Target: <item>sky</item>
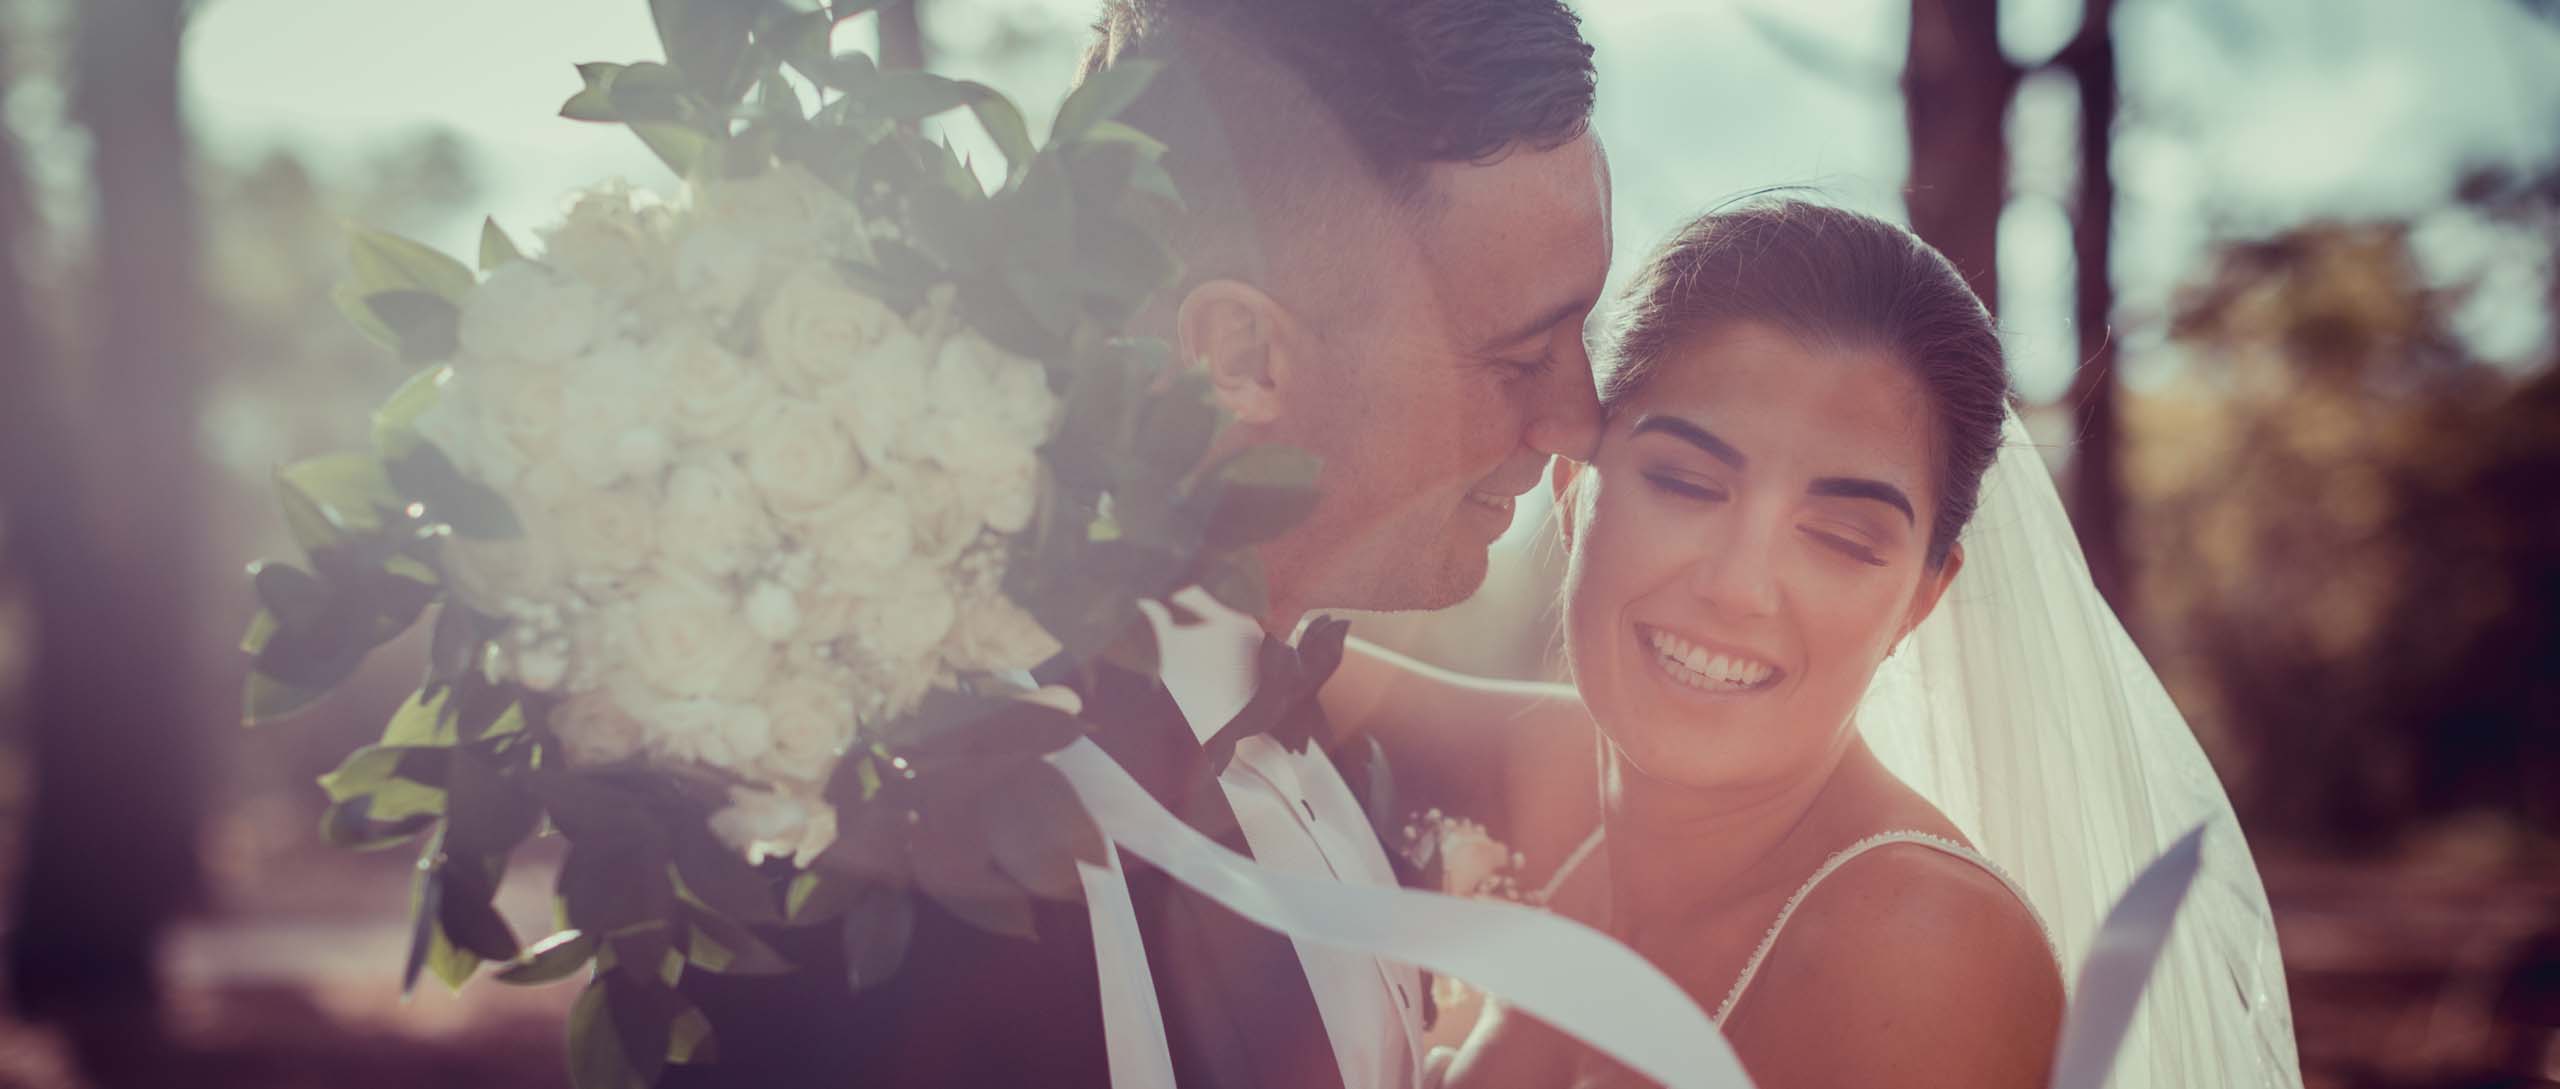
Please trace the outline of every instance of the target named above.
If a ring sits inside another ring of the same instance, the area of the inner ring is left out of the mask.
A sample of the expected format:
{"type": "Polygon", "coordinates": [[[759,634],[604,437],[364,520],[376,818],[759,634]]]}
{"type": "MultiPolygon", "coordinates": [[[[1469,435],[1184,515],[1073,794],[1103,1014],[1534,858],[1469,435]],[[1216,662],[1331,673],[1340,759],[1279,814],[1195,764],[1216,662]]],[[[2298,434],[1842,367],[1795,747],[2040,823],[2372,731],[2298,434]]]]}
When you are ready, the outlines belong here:
{"type": "MultiPolygon", "coordinates": [[[[2560,143],[2560,23],[2530,17],[2522,0],[2121,0],[2117,29],[2126,112],[2118,133],[2118,284],[2125,324],[2148,329],[2215,238],[2259,233],[2318,216],[2392,216],[2435,206],[2465,166],[2546,162],[2560,143]]],[[[484,178],[486,210],[521,236],[555,215],[568,191],[616,175],[663,188],[674,180],[622,129],[558,120],[556,105],[578,87],[574,62],[655,58],[657,45],[641,0],[448,0],[433,7],[379,0],[209,0],[189,31],[183,86],[205,153],[247,160],[286,144],[326,169],[347,167],[423,126],[444,125],[468,139],[484,178]]],[[[1811,185],[1833,201],[1897,219],[1907,154],[1896,80],[1907,26],[1908,0],[1583,0],[1577,6],[1597,55],[1601,94],[1595,124],[1613,158],[1619,276],[1685,218],[1735,194],[1772,184],[1811,185]]],[[[2077,110],[2068,84],[2054,77],[2027,83],[2011,119],[2018,200],[2002,223],[2004,318],[2020,390],[2033,399],[2059,395],[2075,363],[2066,198],[2077,110]]],[[[990,82],[1021,101],[1038,131],[1061,94],[1095,0],[929,0],[924,12],[941,71],[990,82]],[[1030,34],[1001,49],[997,17],[1030,34]]],[[[2473,306],[2484,342],[2529,354],[2549,335],[2534,305],[2542,274],[2507,274],[2473,306]]],[[[2005,0],[2002,45],[2022,64],[2048,56],[2078,25],[2078,0],[2005,0]]],[[[2532,261],[2488,231],[2434,230],[2436,260],[2450,277],[2484,263],[2532,261]]],[[[473,249],[477,215],[427,230],[424,239],[461,254],[473,249]]],[[[839,49],[869,47],[867,16],[839,28],[839,49]]]]}

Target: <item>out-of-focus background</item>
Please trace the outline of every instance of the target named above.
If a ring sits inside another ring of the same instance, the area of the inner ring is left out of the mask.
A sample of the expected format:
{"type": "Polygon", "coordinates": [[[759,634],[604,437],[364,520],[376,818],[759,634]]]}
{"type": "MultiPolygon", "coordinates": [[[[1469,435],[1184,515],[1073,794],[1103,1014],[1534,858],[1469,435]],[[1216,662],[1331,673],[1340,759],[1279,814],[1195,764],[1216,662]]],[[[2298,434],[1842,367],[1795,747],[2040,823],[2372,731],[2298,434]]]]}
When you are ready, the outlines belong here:
{"type": "MultiPolygon", "coordinates": [[[[2560,1085],[2560,471],[2560,5],[2539,0],[1585,0],[1602,79],[1598,126],[1614,162],[1621,275],[1683,218],[1744,190],[1791,183],[1911,224],[1966,268],[2009,332],[2018,378],[2103,586],[2176,694],[2238,803],[2276,903],[2308,1080],[2319,1088],[2560,1085]]],[[[284,461],[360,443],[364,412],[401,378],[328,303],[352,222],[471,253],[483,214],[531,240],[572,188],[618,174],[665,191],[674,181],[624,130],[556,119],[580,61],[654,58],[656,38],[640,1],[0,0],[0,877],[9,891],[0,1085],[556,1086],[567,988],[398,992],[409,860],[323,847],[315,776],[376,731],[415,679],[389,659],[299,721],[251,732],[237,727],[246,559],[286,548],[267,478],[284,461]]],[[[1092,0],[912,0],[840,26],[839,45],[994,83],[1041,119],[1066,86],[1092,0]]],[[[1452,618],[1383,618],[1363,630],[1455,667],[1536,676],[1548,661],[1546,631],[1471,617],[1542,615],[1541,511],[1523,510],[1485,597],[1452,618]]],[[[500,899],[511,919],[539,931],[549,898],[537,859],[500,899]]]]}

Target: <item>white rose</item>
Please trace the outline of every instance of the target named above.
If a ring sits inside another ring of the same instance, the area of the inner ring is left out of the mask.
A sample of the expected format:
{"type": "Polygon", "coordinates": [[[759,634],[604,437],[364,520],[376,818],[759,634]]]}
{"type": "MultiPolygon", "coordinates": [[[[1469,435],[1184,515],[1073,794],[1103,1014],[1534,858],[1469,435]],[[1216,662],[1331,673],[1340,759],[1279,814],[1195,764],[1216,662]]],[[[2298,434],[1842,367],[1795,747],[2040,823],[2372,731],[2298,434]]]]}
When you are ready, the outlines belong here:
{"type": "Polygon", "coordinates": [[[707,576],[724,577],[746,568],[778,543],[775,529],[744,472],[725,454],[707,451],[679,464],[668,476],[665,497],[658,507],[658,543],[662,552],[679,564],[707,576]]]}
{"type": "Polygon", "coordinates": [[[851,360],[845,381],[822,394],[822,400],[836,412],[866,458],[878,464],[902,447],[911,424],[926,417],[930,405],[928,360],[924,342],[898,325],[869,350],[851,360]]]}
{"type": "Polygon", "coordinates": [[[1037,503],[1040,463],[1030,437],[1000,425],[990,415],[942,416],[927,427],[924,454],[947,469],[958,503],[993,530],[1014,533],[1028,525],[1037,503]]]}
{"type": "Polygon", "coordinates": [[[1047,441],[1055,427],[1060,401],[1051,388],[1044,368],[1030,360],[1015,360],[1000,369],[994,376],[990,408],[999,423],[1035,447],[1047,441]]]}
{"type": "Polygon", "coordinates": [[[679,436],[697,440],[716,440],[737,433],[778,394],[770,381],[754,372],[746,362],[719,345],[699,328],[686,327],[669,333],[658,344],[671,406],[672,423],[679,436]]]}
{"type": "Polygon", "coordinates": [[[840,278],[823,266],[807,266],[789,276],[766,302],[759,324],[761,355],[788,390],[811,396],[832,387],[847,378],[852,360],[894,334],[906,334],[901,318],[876,299],[847,289],[840,278]]]}
{"type": "Polygon", "coordinates": [[[861,649],[873,659],[888,663],[918,662],[934,651],[951,629],[957,618],[956,604],[941,571],[929,566],[911,566],[881,590],[853,619],[854,634],[861,649]]]}
{"type": "Polygon", "coordinates": [[[650,578],[615,606],[611,620],[612,651],[621,666],[645,679],[652,688],[675,697],[745,699],[761,687],[770,665],[773,647],[750,628],[732,596],[709,584],[686,576],[650,578]]]}
{"type": "Polygon", "coordinates": [[[771,724],[773,745],[770,770],[776,777],[822,786],[854,738],[855,710],[848,683],[823,671],[796,672],[767,687],[759,701],[771,724]]]}
{"type": "Polygon", "coordinates": [[[567,411],[562,376],[557,369],[520,367],[495,368],[472,375],[469,380],[481,419],[482,456],[510,464],[530,467],[552,461],[563,419],[567,411]]]}
{"type": "Polygon", "coordinates": [[[573,696],[554,706],[549,712],[548,725],[566,749],[570,764],[577,766],[592,766],[618,763],[635,758],[642,753],[646,727],[624,709],[607,692],[599,690],[573,696]]]}
{"type": "Polygon", "coordinates": [[[453,588],[463,601],[482,613],[497,616],[512,615],[521,605],[554,601],[562,597],[567,568],[553,542],[531,534],[514,538],[486,539],[450,536],[442,544],[442,561],[453,588]]]}
{"type": "Polygon", "coordinates": [[[821,799],[777,792],[732,788],[731,804],[710,817],[712,830],[755,865],[770,857],[790,856],[796,866],[805,867],[831,845],[837,834],[837,811],[821,799]]]}
{"type": "Polygon", "coordinates": [[[770,722],[763,709],[746,702],[717,699],[661,699],[641,703],[638,714],[649,728],[648,746],[660,758],[743,774],[769,760],[772,746],[770,722]]]}
{"type": "Polygon", "coordinates": [[[551,538],[571,568],[571,580],[582,583],[600,578],[608,580],[643,570],[655,555],[658,511],[649,496],[626,489],[579,491],[547,510],[538,523],[551,538]]]}
{"type": "Polygon", "coordinates": [[[873,474],[835,502],[800,521],[802,540],[816,551],[820,585],[842,593],[867,594],[905,564],[915,549],[911,512],[897,489],[881,474],[873,474]]]}
{"type": "Polygon", "coordinates": [[[656,198],[620,182],[579,195],[564,220],[544,234],[544,262],[616,296],[627,297],[645,294],[656,286],[656,278],[668,263],[666,242],[659,231],[664,216],[642,214],[659,211],[644,204],[656,198]]]}
{"type": "Polygon", "coordinates": [[[1030,614],[999,594],[975,594],[960,605],[952,631],[944,646],[945,660],[957,669],[978,672],[1024,671],[1047,660],[1063,648],[1030,614]]]}
{"type": "Polygon", "coordinates": [[[626,341],[611,341],[568,364],[560,380],[564,403],[569,409],[560,422],[557,446],[561,460],[589,487],[607,487],[629,478],[654,485],[676,448],[668,430],[675,416],[667,354],[644,351],[626,341]]]}
{"type": "Polygon", "coordinates": [[[913,518],[914,552],[937,563],[950,561],[974,541],[984,520],[971,489],[950,473],[926,465],[910,469],[899,475],[898,490],[913,518]]]}
{"type": "Polygon", "coordinates": [[[605,298],[589,285],[563,278],[534,262],[512,262],[495,271],[472,292],[463,304],[458,338],[465,355],[483,360],[505,360],[548,365],[560,364],[584,352],[603,330],[607,316],[605,298]]]}
{"type": "Polygon", "coordinates": [[[863,471],[858,454],[826,409],[808,402],[786,401],[770,405],[756,420],[744,445],[746,471],[773,512],[786,517],[812,512],[841,498],[863,471]]]}
{"type": "Polygon", "coordinates": [[[735,313],[758,289],[762,275],[762,255],[747,237],[735,231],[705,224],[692,231],[678,244],[675,255],[675,274],[677,287],[685,301],[708,315],[722,319],[735,313]]]}
{"type": "Polygon", "coordinates": [[[694,194],[700,221],[738,231],[763,250],[777,253],[858,256],[869,253],[859,212],[841,194],[797,164],[786,164],[750,177],[713,179],[694,194]]]}

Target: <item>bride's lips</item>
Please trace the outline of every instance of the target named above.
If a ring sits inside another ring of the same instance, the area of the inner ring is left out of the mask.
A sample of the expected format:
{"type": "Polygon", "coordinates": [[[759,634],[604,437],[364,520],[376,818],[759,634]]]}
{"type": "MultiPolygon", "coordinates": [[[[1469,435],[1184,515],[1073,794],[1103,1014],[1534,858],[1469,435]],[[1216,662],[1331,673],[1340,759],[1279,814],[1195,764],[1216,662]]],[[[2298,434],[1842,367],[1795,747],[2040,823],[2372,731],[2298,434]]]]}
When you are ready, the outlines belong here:
{"type": "Polygon", "coordinates": [[[1746,695],[1768,690],[1785,678],[1785,670],[1758,654],[1725,645],[1693,639],[1639,622],[1634,627],[1640,647],[1653,675],[1686,694],[1705,697],[1724,697],[1746,695]]]}

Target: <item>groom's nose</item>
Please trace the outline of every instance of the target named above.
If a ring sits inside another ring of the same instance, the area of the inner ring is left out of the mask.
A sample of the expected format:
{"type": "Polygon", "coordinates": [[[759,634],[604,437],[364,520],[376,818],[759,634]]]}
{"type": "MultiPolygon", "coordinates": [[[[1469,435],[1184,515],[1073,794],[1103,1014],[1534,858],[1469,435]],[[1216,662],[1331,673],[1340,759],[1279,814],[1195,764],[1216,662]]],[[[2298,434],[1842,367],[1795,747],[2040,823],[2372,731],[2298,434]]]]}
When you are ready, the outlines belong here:
{"type": "Polygon", "coordinates": [[[1538,452],[1585,462],[1590,461],[1601,432],[1600,408],[1592,372],[1587,365],[1582,367],[1559,366],[1553,369],[1550,388],[1541,390],[1530,406],[1531,415],[1524,442],[1538,452]]]}

